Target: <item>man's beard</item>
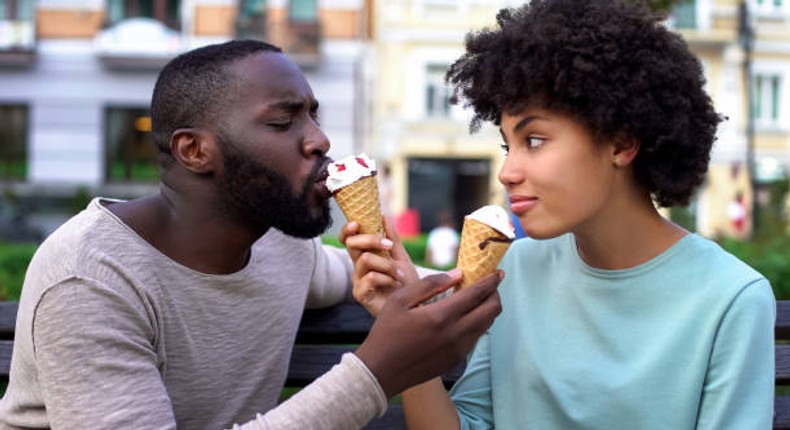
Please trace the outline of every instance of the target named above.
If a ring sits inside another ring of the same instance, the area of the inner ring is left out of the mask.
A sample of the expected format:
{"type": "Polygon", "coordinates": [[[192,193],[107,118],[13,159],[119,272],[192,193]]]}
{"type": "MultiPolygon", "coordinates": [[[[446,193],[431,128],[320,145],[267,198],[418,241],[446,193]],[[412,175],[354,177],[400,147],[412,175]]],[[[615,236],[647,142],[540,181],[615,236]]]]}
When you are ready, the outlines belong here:
{"type": "Polygon", "coordinates": [[[313,238],[324,232],[331,224],[332,220],[328,199],[315,203],[311,203],[311,195],[325,160],[319,160],[310,175],[306,180],[300,194],[293,193],[291,185],[284,176],[247,156],[226,140],[222,144],[224,155],[224,169],[221,190],[225,192],[226,197],[224,201],[230,214],[245,223],[255,227],[274,227],[288,235],[299,238],[313,238]]]}

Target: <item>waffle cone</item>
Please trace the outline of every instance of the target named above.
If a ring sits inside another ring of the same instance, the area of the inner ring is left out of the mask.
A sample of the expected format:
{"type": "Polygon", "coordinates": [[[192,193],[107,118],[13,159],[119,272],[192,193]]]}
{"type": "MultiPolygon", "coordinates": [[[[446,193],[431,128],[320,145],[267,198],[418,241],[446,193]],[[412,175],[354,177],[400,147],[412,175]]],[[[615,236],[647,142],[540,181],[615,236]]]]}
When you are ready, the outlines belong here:
{"type": "MultiPolygon", "coordinates": [[[[334,196],[337,203],[349,222],[354,220],[360,224],[359,233],[366,234],[376,234],[382,237],[386,237],[383,226],[377,182],[374,176],[367,176],[347,186],[340,188],[334,192],[334,196]]],[[[387,257],[388,255],[387,251],[379,251],[375,253],[387,257]]]]}
{"type": "Polygon", "coordinates": [[[510,245],[510,240],[503,234],[485,224],[472,219],[465,218],[463,226],[457,266],[463,271],[462,281],[457,288],[461,289],[470,285],[479,279],[493,272],[496,268],[510,245]],[[507,240],[506,242],[494,241],[486,241],[491,238],[497,238],[497,240],[507,240]],[[482,243],[485,244],[481,250],[482,243]]]}

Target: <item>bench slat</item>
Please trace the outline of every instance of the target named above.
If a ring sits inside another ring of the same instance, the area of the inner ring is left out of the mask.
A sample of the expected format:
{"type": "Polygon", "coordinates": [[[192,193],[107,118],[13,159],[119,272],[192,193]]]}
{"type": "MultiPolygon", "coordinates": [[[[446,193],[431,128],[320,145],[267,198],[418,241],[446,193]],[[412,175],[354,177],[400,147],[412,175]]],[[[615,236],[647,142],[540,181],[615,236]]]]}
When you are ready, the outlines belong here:
{"type": "Polygon", "coordinates": [[[778,340],[790,340],[790,300],[777,300],[777,316],[775,328],[775,338],[778,340]]]}
{"type": "Polygon", "coordinates": [[[320,345],[295,345],[292,355],[286,382],[286,386],[291,387],[303,387],[309,384],[314,380],[328,371],[331,367],[340,362],[341,357],[344,353],[353,351],[356,347],[352,346],[320,345]]]}
{"type": "Polygon", "coordinates": [[[303,343],[312,344],[322,343],[327,344],[359,344],[364,341],[374,321],[367,311],[361,306],[353,304],[344,304],[324,309],[311,309],[304,312],[296,339],[297,344],[303,343]]]}
{"type": "Polygon", "coordinates": [[[401,430],[406,428],[405,418],[404,418],[402,405],[393,404],[388,407],[388,409],[382,417],[373,420],[362,429],[366,430],[401,430]]]}
{"type": "Polygon", "coordinates": [[[4,381],[7,382],[9,377],[10,365],[13,348],[13,340],[0,340],[0,381],[4,381]]]}
{"type": "MultiPolygon", "coordinates": [[[[335,364],[339,363],[343,354],[347,352],[353,352],[357,347],[353,345],[300,345],[298,344],[294,346],[292,354],[286,382],[286,387],[304,387],[331,369],[335,364]]],[[[465,363],[461,363],[443,376],[443,380],[445,387],[450,388],[460,376],[465,368],[465,363]]]]}
{"type": "Polygon", "coordinates": [[[18,302],[0,302],[0,339],[13,339],[14,335],[18,306],[18,302]]]}
{"type": "Polygon", "coordinates": [[[775,379],[777,385],[790,385],[790,345],[786,344],[778,344],[775,348],[775,379]]]}
{"type": "Polygon", "coordinates": [[[790,430],[790,396],[777,396],[775,400],[774,418],[773,425],[773,430],[790,430]]]}

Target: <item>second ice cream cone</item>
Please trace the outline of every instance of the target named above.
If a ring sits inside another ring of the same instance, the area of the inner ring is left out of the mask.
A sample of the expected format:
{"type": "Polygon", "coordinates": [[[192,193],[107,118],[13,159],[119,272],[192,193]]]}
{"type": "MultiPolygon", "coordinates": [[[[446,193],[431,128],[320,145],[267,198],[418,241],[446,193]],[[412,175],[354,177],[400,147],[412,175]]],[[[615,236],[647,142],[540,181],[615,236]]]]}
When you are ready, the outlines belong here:
{"type": "Polygon", "coordinates": [[[461,242],[457,265],[463,272],[462,283],[456,288],[461,289],[470,285],[484,276],[494,271],[510,245],[511,241],[508,237],[485,224],[473,219],[465,218],[461,236],[461,242]]]}

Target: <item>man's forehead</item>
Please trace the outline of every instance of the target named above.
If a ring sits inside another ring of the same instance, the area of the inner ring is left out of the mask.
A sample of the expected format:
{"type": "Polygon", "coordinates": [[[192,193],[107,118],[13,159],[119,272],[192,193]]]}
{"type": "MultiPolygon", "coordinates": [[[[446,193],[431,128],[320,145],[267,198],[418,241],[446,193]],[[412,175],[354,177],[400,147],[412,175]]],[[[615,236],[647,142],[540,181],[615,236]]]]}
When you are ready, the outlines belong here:
{"type": "Polygon", "coordinates": [[[312,90],[304,75],[297,65],[283,54],[274,52],[262,52],[251,55],[240,60],[233,65],[233,71],[241,81],[243,91],[253,92],[259,90],[264,92],[268,103],[272,105],[284,105],[299,103],[304,104],[306,99],[313,103],[314,98],[312,90]]]}

